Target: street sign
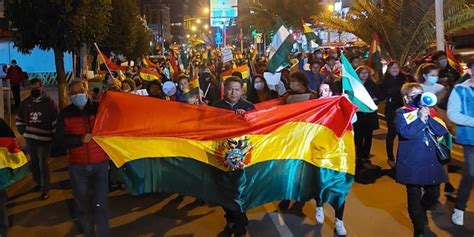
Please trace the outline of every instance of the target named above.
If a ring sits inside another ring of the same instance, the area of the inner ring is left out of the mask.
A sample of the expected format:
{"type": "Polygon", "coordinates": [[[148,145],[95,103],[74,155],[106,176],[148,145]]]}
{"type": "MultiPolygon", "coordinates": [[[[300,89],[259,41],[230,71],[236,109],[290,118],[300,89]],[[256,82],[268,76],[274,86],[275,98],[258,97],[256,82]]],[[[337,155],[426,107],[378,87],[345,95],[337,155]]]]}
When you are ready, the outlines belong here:
{"type": "Polygon", "coordinates": [[[227,62],[231,61],[233,60],[233,56],[232,51],[230,48],[226,47],[222,49],[222,59],[224,63],[227,62]]]}
{"type": "Polygon", "coordinates": [[[210,23],[211,27],[223,27],[223,23],[224,24],[226,25],[230,23],[230,25],[234,25],[236,24],[232,21],[229,22],[230,19],[237,17],[238,13],[238,0],[210,0],[210,23]]]}

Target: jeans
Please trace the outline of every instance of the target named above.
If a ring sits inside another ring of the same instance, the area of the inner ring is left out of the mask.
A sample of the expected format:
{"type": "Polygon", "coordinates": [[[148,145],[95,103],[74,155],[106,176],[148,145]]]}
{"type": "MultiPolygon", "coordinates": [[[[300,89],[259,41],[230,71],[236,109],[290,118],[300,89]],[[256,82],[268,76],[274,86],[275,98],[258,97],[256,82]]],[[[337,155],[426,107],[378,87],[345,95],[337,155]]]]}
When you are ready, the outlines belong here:
{"type": "Polygon", "coordinates": [[[468,201],[470,196],[474,180],[474,145],[463,145],[464,157],[464,169],[462,179],[461,179],[457,195],[457,198],[455,208],[461,210],[465,210],[468,201]]]}
{"type": "Polygon", "coordinates": [[[6,190],[0,190],[0,237],[6,237],[8,233],[8,229],[9,225],[8,221],[7,208],[6,206],[7,202],[7,197],[6,190]]]}
{"type": "Polygon", "coordinates": [[[394,157],[393,149],[394,145],[394,141],[397,135],[396,128],[394,123],[396,111],[390,108],[386,108],[385,114],[387,125],[386,147],[387,157],[390,160],[395,160],[394,157]]]}
{"type": "Polygon", "coordinates": [[[225,217],[227,221],[228,224],[233,222],[232,230],[235,235],[245,235],[247,231],[246,232],[246,227],[248,224],[248,220],[247,216],[245,212],[235,211],[229,209],[223,208],[225,212],[225,217]]]}
{"type": "Polygon", "coordinates": [[[408,211],[409,215],[414,227],[414,231],[416,235],[424,234],[424,227],[426,224],[426,211],[432,209],[436,204],[440,195],[439,192],[439,185],[415,185],[407,184],[406,187],[408,207],[408,211]],[[422,189],[424,190],[424,194],[422,194],[422,189]]]}
{"type": "Polygon", "coordinates": [[[11,85],[11,89],[14,99],[14,104],[17,109],[19,107],[21,102],[20,89],[20,85],[11,85]]]}
{"type": "Polygon", "coordinates": [[[74,200],[76,217],[85,237],[93,237],[91,236],[104,237],[109,236],[108,209],[108,161],[101,162],[103,163],[86,165],[74,164],[69,164],[69,171],[74,200]]]}
{"type": "Polygon", "coordinates": [[[27,143],[28,149],[31,159],[31,167],[33,178],[39,187],[41,193],[47,193],[49,189],[50,181],[50,176],[48,163],[48,159],[50,155],[51,151],[51,143],[41,142],[32,142],[27,139],[27,143]]]}

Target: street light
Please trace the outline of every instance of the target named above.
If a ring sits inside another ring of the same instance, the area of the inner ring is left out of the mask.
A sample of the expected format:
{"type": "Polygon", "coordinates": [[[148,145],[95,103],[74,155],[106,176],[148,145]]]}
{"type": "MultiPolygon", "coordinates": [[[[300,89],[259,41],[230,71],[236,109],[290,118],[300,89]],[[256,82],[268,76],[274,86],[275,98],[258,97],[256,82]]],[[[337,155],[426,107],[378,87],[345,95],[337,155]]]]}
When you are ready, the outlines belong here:
{"type": "Polygon", "coordinates": [[[188,34],[187,33],[186,38],[190,38],[190,35],[188,34]]]}
{"type": "Polygon", "coordinates": [[[209,28],[209,25],[207,24],[202,27],[206,30],[209,28]]]}
{"type": "Polygon", "coordinates": [[[210,11],[211,10],[207,7],[203,9],[203,12],[206,14],[208,14],[210,11]]]}
{"type": "Polygon", "coordinates": [[[201,19],[197,19],[196,22],[198,24],[200,24],[201,23],[201,19]]]}
{"type": "Polygon", "coordinates": [[[331,12],[333,12],[334,8],[334,5],[330,4],[327,6],[327,10],[331,12]]]}
{"type": "Polygon", "coordinates": [[[197,30],[196,26],[192,26],[191,29],[192,31],[196,31],[197,30]]]}

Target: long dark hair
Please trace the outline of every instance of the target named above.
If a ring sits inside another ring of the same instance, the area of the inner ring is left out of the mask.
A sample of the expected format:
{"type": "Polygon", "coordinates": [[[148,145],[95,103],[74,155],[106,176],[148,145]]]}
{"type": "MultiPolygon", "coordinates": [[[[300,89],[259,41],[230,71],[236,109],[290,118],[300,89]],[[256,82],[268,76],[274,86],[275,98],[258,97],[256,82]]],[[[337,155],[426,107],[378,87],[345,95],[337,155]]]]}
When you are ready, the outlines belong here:
{"type": "Polygon", "coordinates": [[[247,99],[251,102],[254,103],[258,103],[260,102],[257,94],[257,91],[254,86],[255,86],[255,82],[257,78],[263,79],[262,80],[264,84],[264,91],[269,94],[271,94],[272,93],[268,86],[267,82],[266,81],[262,75],[258,74],[257,73],[251,81],[250,86],[248,89],[247,95],[248,95],[247,99]]]}

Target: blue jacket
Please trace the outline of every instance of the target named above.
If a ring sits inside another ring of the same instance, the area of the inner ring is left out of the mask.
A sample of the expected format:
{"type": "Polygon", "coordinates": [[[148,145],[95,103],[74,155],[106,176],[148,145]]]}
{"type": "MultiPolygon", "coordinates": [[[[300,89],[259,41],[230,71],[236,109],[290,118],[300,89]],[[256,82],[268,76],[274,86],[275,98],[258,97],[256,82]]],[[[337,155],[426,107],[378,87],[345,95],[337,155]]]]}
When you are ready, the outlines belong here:
{"type": "Polygon", "coordinates": [[[397,155],[396,170],[396,181],[403,184],[428,185],[433,185],[442,183],[447,181],[447,175],[442,166],[437,160],[436,150],[435,145],[428,135],[427,128],[437,136],[442,136],[448,132],[446,128],[431,117],[426,124],[417,116],[417,111],[413,111],[403,107],[397,110],[395,118],[395,124],[397,132],[399,136],[399,143],[397,155]],[[428,141],[428,146],[425,142],[425,135],[428,141]]]}
{"type": "Polygon", "coordinates": [[[450,120],[457,124],[456,129],[456,142],[463,145],[474,145],[474,88],[468,85],[469,80],[455,86],[449,98],[448,105],[448,116],[450,120]]]}
{"type": "Polygon", "coordinates": [[[314,74],[314,73],[310,71],[306,71],[306,74],[308,78],[308,88],[314,91],[319,91],[319,88],[322,83],[327,79],[325,75],[319,72],[317,73],[319,74],[314,74]]]}

